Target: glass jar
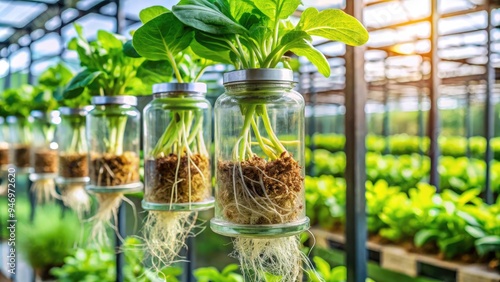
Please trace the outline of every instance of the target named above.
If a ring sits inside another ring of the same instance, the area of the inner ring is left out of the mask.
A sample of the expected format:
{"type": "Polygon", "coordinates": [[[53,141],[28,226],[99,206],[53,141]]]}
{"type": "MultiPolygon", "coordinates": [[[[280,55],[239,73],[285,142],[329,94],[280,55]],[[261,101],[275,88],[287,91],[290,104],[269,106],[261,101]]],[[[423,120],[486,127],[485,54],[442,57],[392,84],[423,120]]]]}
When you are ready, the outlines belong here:
{"type": "Polygon", "coordinates": [[[30,163],[30,151],[32,139],[31,124],[31,117],[26,117],[8,116],[7,120],[9,131],[10,153],[9,158],[13,164],[16,168],[17,173],[28,173],[30,170],[31,161],[30,163]]]}
{"type": "Polygon", "coordinates": [[[88,164],[87,156],[88,154],[88,148],[86,136],[86,116],[93,106],[88,106],[81,108],[76,108],[62,107],[59,109],[61,116],[61,120],[57,130],[60,134],[58,134],[57,139],[59,147],[58,155],[59,163],[58,177],[56,179],[57,184],[70,184],[77,183],[84,184],[89,181],[88,164]]]}
{"type": "Polygon", "coordinates": [[[261,237],[278,237],[295,235],[309,228],[309,220],[305,215],[304,176],[304,101],[302,96],[294,90],[293,71],[285,69],[251,69],[235,71],[224,74],[224,84],[226,92],[218,98],[214,108],[215,118],[215,161],[216,167],[215,216],[211,221],[211,227],[214,232],[228,236],[261,237]]]}
{"type": "Polygon", "coordinates": [[[2,171],[6,171],[9,163],[9,144],[7,139],[8,135],[7,130],[9,129],[6,125],[5,119],[2,117],[0,117],[0,170],[2,171]]]}
{"type": "Polygon", "coordinates": [[[144,108],[144,141],[145,193],[142,205],[144,209],[173,211],[186,210],[201,210],[213,207],[214,200],[211,191],[211,163],[209,151],[211,139],[211,104],[204,98],[208,87],[203,83],[162,83],[153,86],[153,100],[144,108]]]}
{"type": "Polygon", "coordinates": [[[140,143],[140,112],[136,109],[137,103],[137,98],[133,96],[97,96],[92,98],[92,103],[95,107],[90,111],[86,121],[87,128],[86,132],[89,149],[88,156],[88,161],[90,184],[87,188],[88,190],[100,193],[134,192],[140,191],[143,187],[139,174],[140,159],[139,155],[140,143]]]}
{"type": "Polygon", "coordinates": [[[30,114],[33,119],[32,130],[33,138],[31,150],[31,161],[32,173],[30,174],[30,178],[33,182],[39,179],[52,179],[57,176],[58,164],[58,158],[57,153],[58,149],[58,145],[55,141],[55,132],[60,120],[60,116],[58,111],[54,111],[47,113],[40,111],[32,111],[30,114]]]}

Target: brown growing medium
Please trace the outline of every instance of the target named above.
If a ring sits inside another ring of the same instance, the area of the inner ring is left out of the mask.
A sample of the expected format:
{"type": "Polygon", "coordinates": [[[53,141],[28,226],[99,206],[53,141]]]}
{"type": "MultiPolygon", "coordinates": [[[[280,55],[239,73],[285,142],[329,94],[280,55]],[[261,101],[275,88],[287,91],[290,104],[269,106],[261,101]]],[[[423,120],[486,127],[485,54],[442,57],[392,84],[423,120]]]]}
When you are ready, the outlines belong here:
{"type": "Polygon", "coordinates": [[[36,173],[56,173],[58,168],[58,162],[57,151],[53,150],[42,150],[34,152],[34,163],[33,165],[35,174],[36,173]]]}
{"type": "Polygon", "coordinates": [[[79,178],[88,176],[88,169],[87,154],[81,153],[61,153],[59,156],[59,176],[66,178],[79,178]]]}
{"type": "Polygon", "coordinates": [[[2,148],[4,147],[0,148],[0,166],[8,165],[9,164],[9,160],[8,156],[9,152],[8,148],[2,148]]]}
{"type": "Polygon", "coordinates": [[[16,167],[23,168],[30,167],[30,147],[26,145],[17,145],[13,150],[13,163],[16,167]]]}
{"type": "Polygon", "coordinates": [[[93,184],[99,186],[115,186],[128,184],[137,182],[140,180],[139,175],[139,155],[129,151],[124,153],[121,155],[117,155],[106,153],[101,155],[97,154],[92,155],[89,170],[92,185],[93,184]]]}
{"type": "Polygon", "coordinates": [[[242,162],[223,161],[218,163],[217,178],[218,191],[217,196],[217,202],[225,219],[236,224],[277,224],[295,221],[303,211],[304,207],[300,196],[303,188],[303,178],[299,164],[289,153],[285,152],[277,159],[272,161],[267,161],[257,156],[242,162]]]}
{"type": "Polygon", "coordinates": [[[200,154],[192,154],[191,161],[188,166],[188,156],[182,156],[179,164],[179,157],[175,154],[171,154],[167,156],[155,159],[147,160],[145,166],[145,171],[148,180],[145,199],[150,202],[167,204],[174,203],[181,203],[198,202],[206,200],[210,195],[210,191],[211,187],[210,182],[210,167],[208,157],[200,154]],[[175,174],[178,168],[177,180],[175,174]],[[177,182],[176,187],[173,185],[177,182]]]}

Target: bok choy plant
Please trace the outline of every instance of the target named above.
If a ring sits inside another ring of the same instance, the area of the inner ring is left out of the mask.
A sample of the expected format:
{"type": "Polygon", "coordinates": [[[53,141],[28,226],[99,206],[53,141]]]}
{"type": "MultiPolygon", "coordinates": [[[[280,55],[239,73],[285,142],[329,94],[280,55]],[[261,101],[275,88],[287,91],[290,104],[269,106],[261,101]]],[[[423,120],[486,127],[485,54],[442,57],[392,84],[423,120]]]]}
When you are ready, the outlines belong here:
{"type": "MultiPolygon", "coordinates": [[[[258,281],[266,280],[262,273],[269,273],[278,277],[283,281],[297,281],[303,263],[310,264],[300,253],[298,236],[284,235],[277,239],[259,238],[265,232],[272,232],[273,225],[299,226],[304,229],[306,224],[302,217],[304,185],[301,164],[294,157],[301,161],[302,156],[293,156],[293,152],[300,155],[303,149],[300,125],[294,140],[285,140],[278,128],[290,129],[289,120],[294,120],[294,124],[303,124],[303,110],[292,108],[303,101],[300,95],[290,94],[289,104],[283,101],[283,108],[296,112],[296,117],[284,112],[278,114],[279,102],[273,104],[272,100],[279,100],[292,90],[291,83],[277,88],[280,81],[268,79],[263,75],[255,83],[247,82],[246,86],[227,83],[227,92],[236,92],[219,98],[216,104],[216,122],[221,123],[222,108],[236,100],[236,112],[232,122],[241,126],[229,160],[217,160],[216,199],[221,216],[212,221],[212,227],[223,233],[226,225],[231,224],[236,230],[242,225],[253,230],[255,238],[238,237],[234,240],[235,254],[240,260],[241,267],[247,279],[258,281]],[[280,116],[289,116],[280,121],[280,116]],[[256,85],[264,81],[269,84],[256,85]]],[[[182,0],[171,9],[175,16],[186,25],[194,29],[196,43],[218,53],[217,58],[222,56],[238,70],[248,70],[233,75],[259,73],[258,69],[266,69],[268,74],[274,73],[268,69],[283,68],[291,69],[289,54],[306,57],[327,78],[330,74],[329,62],[323,54],[313,46],[313,36],[357,46],[368,42],[368,33],[359,21],[340,10],[330,9],[320,11],[312,7],[302,11],[298,23],[293,23],[290,18],[301,4],[301,0],[182,0]]],[[[216,124],[217,135],[221,135],[223,125],[216,124]]],[[[198,55],[211,59],[213,55],[199,52],[198,55]]],[[[225,148],[221,141],[217,141],[216,148],[225,148]]],[[[292,74],[288,73],[286,82],[290,82],[292,74]]],[[[216,152],[217,157],[225,153],[216,152]]]]}
{"type": "Polygon", "coordinates": [[[205,99],[206,85],[197,82],[203,74],[205,69],[216,62],[195,55],[192,50],[204,48],[194,44],[194,30],[181,22],[168,10],[161,6],[154,6],[140,11],[140,18],[143,25],[134,32],[132,43],[133,52],[169,72],[171,77],[161,82],[158,87],[164,86],[172,90],[164,91],[155,91],[153,101],[144,108],[145,182],[146,186],[143,207],[149,211],[143,230],[145,250],[152,259],[152,267],[158,271],[175,261],[188,236],[193,236],[192,229],[196,227],[197,211],[200,204],[206,207],[211,195],[210,160],[206,142],[210,141],[207,128],[210,124],[210,104],[205,99]],[[164,84],[171,81],[176,83],[164,84]]]}

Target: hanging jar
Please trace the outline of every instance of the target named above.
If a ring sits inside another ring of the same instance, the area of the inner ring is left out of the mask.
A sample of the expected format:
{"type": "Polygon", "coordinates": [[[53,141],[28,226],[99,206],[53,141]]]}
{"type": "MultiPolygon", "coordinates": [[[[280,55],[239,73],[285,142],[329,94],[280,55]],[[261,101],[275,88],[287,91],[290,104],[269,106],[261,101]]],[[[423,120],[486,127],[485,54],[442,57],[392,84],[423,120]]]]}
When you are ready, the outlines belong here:
{"type": "Polygon", "coordinates": [[[89,154],[88,152],[90,184],[86,189],[99,193],[132,192],[141,190],[143,186],[140,180],[139,171],[140,160],[139,156],[140,142],[140,112],[136,109],[137,103],[137,98],[133,96],[94,96],[92,99],[92,104],[95,108],[90,111],[86,121],[87,127],[86,131],[89,150],[89,154]]]}
{"type": "Polygon", "coordinates": [[[286,69],[250,69],[231,72],[224,74],[225,93],[219,97],[215,105],[215,163],[216,167],[215,216],[211,222],[211,228],[217,233],[228,236],[257,237],[281,237],[295,235],[309,228],[309,220],[305,215],[304,180],[304,101],[302,96],[294,90],[293,71],[286,69]]]}
{"type": "Polygon", "coordinates": [[[31,124],[31,117],[13,116],[8,116],[7,121],[9,129],[9,133],[10,151],[9,158],[11,162],[17,169],[17,173],[26,173],[30,171],[30,151],[32,139],[31,124]]]}
{"type": "Polygon", "coordinates": [[[203,83],[162,83],[153,86],[153,100],[144,108],[144,140],[145,172],[145,194],[142,208],[149,210],[176,211],[191,211],[212,208],[214,200],[211,191],[211,164],[208,150],[211,142],[211,104],[204,98],[208,87],[203,83]]]}
{"type": "Polygon", "coordinates": [[[59,108],[61,119],[57,131],[61,133],[57,137],[59,148],[58,154],[59,164],[59,172],[56,181],[59,184],[84,184],[89,181],[88,164],[87,156],[88,154],[88,148],[86,136],[86,116],[92,108],[91,106],[80,108],[63,107],[59,108]]]}
{"type": "Polygon", "coordinates": [[[32,173],[30,174],[30,178],[33,182],[39,179],[53,179],[57,176],[58,164],[58,158],[57,153],[58,149],[58,145],[55,140],[55,132],[60,120],[60,116],[58,111],[52,111],[48,113],[41,111],[32,111],[30,114],[33,119],[32,129],[33,137],[31,152],[31,161],[32,173]]]}
{"type": "Polygon", "coordinates": [[[4,117],[0,117],[0,171],[6,171],[9,164],[9,143],[7,138],[8,136],[8,128],[5,120],[4,117]]]}

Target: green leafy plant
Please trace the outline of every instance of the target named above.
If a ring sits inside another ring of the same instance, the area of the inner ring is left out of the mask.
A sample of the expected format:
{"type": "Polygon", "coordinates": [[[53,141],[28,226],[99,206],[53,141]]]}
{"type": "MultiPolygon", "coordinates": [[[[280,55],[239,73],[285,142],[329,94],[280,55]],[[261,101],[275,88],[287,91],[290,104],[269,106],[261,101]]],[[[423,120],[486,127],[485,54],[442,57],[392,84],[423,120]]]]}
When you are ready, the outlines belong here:
{"type": "Polygon", "coordinates": [[[36,269],[39,276],[47,278],[50,268],[63,265],[65,258],[73,253],[73,247],[78,241],[81,227],[76,216],[70,212],[65,212],[62,217],[59,206],[49,205],[38,207],[33,223],[24,222],[19,227],[18,237],[19,243],[19,249],[21,253],[31,266],[36,269]]]}
{"type": "MultiPolygon", "coordinates": [[[[197,53],[211,59],[218,60],[222,54],[232,62],[236,69],[263,68],[275,68],[280,62],[288,66],[287,58],[283,55],[290,51],[299,56],[305,56],[318,68],[319,72],[328,77],[330,73],[329,64],[324,55],[312,45],[312,36],[319,36],[331,40],[344,42],[350,45],[362,45],[368,40],[368,33],[356,19],[346,14],[342,10],[328,9],[320,12],[315,8],[309,8],[303,11],[299,22],[295,25],[288,19],[300,4],[300,0],[286,1],[282,0],[270,1],[259,0],[251,1],[219,0],[215,1],[201,0],[183,0],[173,7],[173,12],[181,22],[195,29],[195,40],[207,49],[217,51],[217,57],[212,53],[197,53]]],[[[261,148],[271,160],[278,158],[286,149],[272,130],[272,126],[265,105],[257,104],[250,104],[241,106],[245,121],[239,140],[233,151],[234,159],[241,161],[254,155],[250,149],[249,131],[253,130],[261,148]],[[253,123],[261,118],[270,140],[265,139],[253,123]]]]}
{"type": "Polygon", "coordinates": [[[23,85],[18,88],[11,88],[4,91],[1,95],[4,107],[5,115],[26,118],[28,117],[33,107],[31,106],[33,95],[35,91],[34,87],[29,85],[23,85]]]}
{"type": "MultiPolygon", "coordinates": [[[[345,266],[338,266],[332,268],[328,262],[319,256],[315,256],[313,259],[316,267],[316,271],[310,270],[307,272],[308,276],[308,282],[320,282],[322,281],[327,282],[343,282],[347,281],[347,270],[345,266]]],[[[366,282],[373,282],[373,280],[367,277],[366,282]]]]}
{"type": "Polygon", "coordinates": [[[239,266],[235,264],[231,264],[227,266],[220,272],[214,267],[199,268],[194,271],[194,275],[198,282],[243,282],[243,276],[235,272],[238,270],[239,266]]]}

